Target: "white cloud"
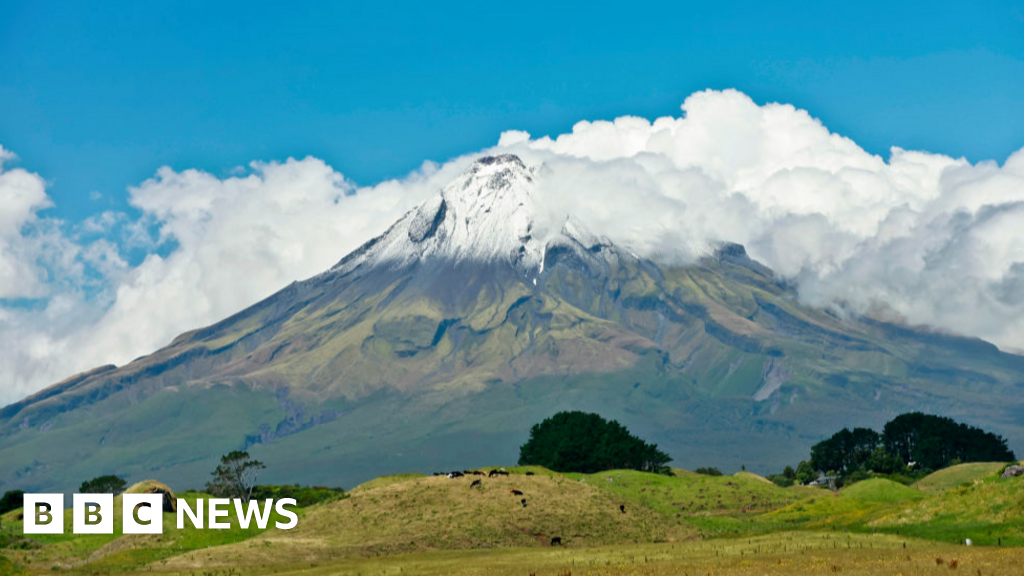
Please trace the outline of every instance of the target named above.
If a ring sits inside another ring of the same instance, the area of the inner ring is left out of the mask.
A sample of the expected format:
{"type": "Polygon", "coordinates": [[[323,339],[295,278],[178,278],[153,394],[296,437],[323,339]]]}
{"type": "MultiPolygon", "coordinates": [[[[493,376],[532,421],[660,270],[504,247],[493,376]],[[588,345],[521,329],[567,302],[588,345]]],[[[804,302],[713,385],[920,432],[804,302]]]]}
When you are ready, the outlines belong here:
{"type": "Polygon", "coordinates": [[[42,178],[19,168],[4,170],[4,164],[14,159],[14,154],[0,146],[0,298],[21,298],[41,296],[45,293],[43,272],[35,262],[33,239],[24,234],[24,229],[36,220],[36,211],[50,206],[42,178]]]}
{"type": "Polygon", "coordinates": [[[991,161],[974,164],[937,154],[893,149],[888,160],[865,152],[849,139],[832,133],[806,112],[784,104],[757,105],[742,93],[707,91],[691,95],[682,106],[684,116],[649,121],[628,117],[609,122],[579,122],[570,134],[532,139],[519,132],[501,140],[506,147],[547,165],[544,204],[557,207],[556,218],[574,212],[586,225],[647,254],[690,260],[720,241],[738,242],[779,273],[796,280],[803,300],[822,307],[839,302],[859,313],[884,306],[911,322],[984,338],[1008,349],[1024,349],[1024,180],[1024,149],[1013,154],[1002,167],[991,161]]]}
{"type": "MultiPolygon", "coordinates": [[[[742,93],[706,91],[688,97],[679,118],[619,118],[612,122],[579,122],[569,134],[535,139],[523,131],[505,131],[494,150],[514,151],[533,164],[543,164],[536,191],[554,224],[571,213],[589,228],[644,254],[681,262],[690,261],[721,240],[743,243],[754,257],[797,282],[803,300],[822,307],[839,302],[857,312],[883,309],[910,322],[986,338],[1006,348],[1024,349],[1024,186],[1024,149],[999,166],[995,161],[974,164],[936,154],[894,148],[887,159],[865,152],[849,139],[832,133],[806,112],[784,104],[757,105],[742,93]]],[[[321,272],[456,176],[472,158],[468,155],[442,165],[427,163],[406,178],[360,189],[316,158],[257,164],[223,179],[195,170],[160,169],[154,177],[129,190],[131,204],[143,213],[137,220],[106,211],[73,226],[38,217],[49,203],[42,178],[21,169],[0,170],[0,298],[43,298],[36,308],[0,305],[0,372],[11,376],[0,388],[0,405],[78,371],[108,362],[121,363],[162,346],[179,333],[214,322],[296,280],[321,272]],[[142,248],[150,254],[135,266],[127,264],[125,253],[142,248]]],[[[0,162],[13,156],[0,147],[0,162]]]]}
{"type": "MultiPolygon", "coordinates": [[[[50,222],[49,235],[67,246],[38,246],[32,259],[61,254],[62,260],[50,263],[55,274],[69,281],[40,308],[0,307],[0,371],[9,377],[0,389],[0,405],[74,373],[106,363],[121,364],[165,345],[179,333],[215,322],[293,282],[322,272],[364,241],[377,234],[465,166],[466,161],[441,167],[428,163],[401,181],[389,181],[361,191],[318,158],[252,164],[250,173],[221,179],[200,171],[160,169],[154,177],[129,190],[130,203],[143,213],[141,218],[124,226],[120,247],[104,237],[75,245],[50,222]],[[150,252],[137,266],[129,267],[119,252],[142,246],[150,252]],[[90,293],[85,289],[87,270],[105,281],[90,293]]],[[[104,212],[81,222],[70,236],[77,239],[109,233],[128,218],[122,213],[104,212]]],[[[38,190],[42,199],[21,209],[32,217],[32,206],[47,206],[40,179],[38,190]]],[[[20,287],[33,285],[27,276],[12,284],[20,287]]],[[[0,188],[0,197],[14,192],[0,188]]],[[[17,262],[31,268],[31,260],[17,262]]]]}

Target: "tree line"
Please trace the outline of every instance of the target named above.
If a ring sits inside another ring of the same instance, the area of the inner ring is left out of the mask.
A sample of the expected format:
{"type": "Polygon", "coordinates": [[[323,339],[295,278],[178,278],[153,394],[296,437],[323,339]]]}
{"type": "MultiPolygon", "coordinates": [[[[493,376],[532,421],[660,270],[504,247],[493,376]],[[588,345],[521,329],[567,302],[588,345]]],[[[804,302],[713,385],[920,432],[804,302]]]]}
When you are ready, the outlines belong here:
{"type": "Polygon", "coordinates": [[[1015,461],[1016,457],[1002,436],[945,417],[913,412],[898,416],[884,425],[881,433],[868,428],[845,428],[811,447],[809,460],[801,462],[795,470],[788,466],[781,474],[771,477],[778,484],[798,482],[807,483],[822,474],[848,480],[866,477],[871,474],[906,476],[922,476],[933,471],[964,462],[1015,461]]]}

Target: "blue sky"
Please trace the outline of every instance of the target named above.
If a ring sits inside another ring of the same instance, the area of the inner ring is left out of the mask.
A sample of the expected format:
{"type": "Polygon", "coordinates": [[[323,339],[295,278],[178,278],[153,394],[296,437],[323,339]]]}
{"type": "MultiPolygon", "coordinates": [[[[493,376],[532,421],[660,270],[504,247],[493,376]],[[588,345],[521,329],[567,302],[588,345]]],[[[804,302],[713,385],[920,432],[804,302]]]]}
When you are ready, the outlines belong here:
{"type": "Polygon", "coordinates": [[[503,147],[546,167],[545,217],[574,217],[631,248],[691,256],[716,241],[739,242],[777,273],[795,282],[807,304],[825,306],[840,302],[859,313],[881,301],[908,321],[987,339],[1009,350],[1024,350],[1024,80],[1024,10],[1010,2],[705,3],[407,2],[22,2],[0,0],[0,375],[0,406],[92,366],[125,362],[164,346],[180,333],[218,321],[290,284],[321,272],[451,181],[470,155],[497,144],[503,131],[522,130],[503,147]],[[624,116],[677,117],[654,125],[633,121],[573,125],[624,116]],[[891,146],[932,152],[888,155],[891,146]],[[418,173],[426,159],[441,163],[418,173]]]}
{"type": "Polygon", "coordinates": [[[0,144],[20,157],[20,166],[44,176],[54,205],[44,214],[74,222],[102,210],[126,208],[127,188],[153,175],[157,167],[200,168],[218,175],[256,159],[316,156],[361,185],[405,174],[426,159],[441,160],[495,143],[502,129],[523,129],[534,135],[563,133],[580,119],[607,119],[626,114],[645,116],[677,115],[686,95],[705,88],[739,88],[760,103],[780,100],[808,110],[832,130],[851,137],[870,152],[885,154],[891,145],[1001,162],[1024,141],[1024,9],[1012,2],[824,3],[808,9],[805,2],[629,3],[480,2],[464,3],[387,2],[290,3],[226,2],[7,2],[0,6],[0,144]]]}

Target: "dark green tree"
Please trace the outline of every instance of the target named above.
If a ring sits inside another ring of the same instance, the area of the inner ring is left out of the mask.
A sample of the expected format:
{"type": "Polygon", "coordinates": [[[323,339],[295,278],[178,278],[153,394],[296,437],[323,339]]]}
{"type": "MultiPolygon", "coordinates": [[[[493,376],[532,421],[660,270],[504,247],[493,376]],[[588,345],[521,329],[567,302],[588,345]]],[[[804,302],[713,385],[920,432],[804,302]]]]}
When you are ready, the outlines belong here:
{"type": "Polygon", "coordinates": [[[556,471],[591,473],[612,469],[629,469],[661,473],[671,473],[666,464],[672,459],[653,444],[649,444],[632,434],[615,420],[609,421],[596,414],[574,411],[558,413],[531,428],[529,440],[520,448],[519,465],[540,465],[556,471]]]}
{"type": "Polygon", "coordinates": [[[0,499],[0,515],[4,514],[10,511],[23,507],[24,496],[25,492],[20,490],[11,490],[4,493],[4,494],[0,499]]]}
{"type": "Polygon", "coordinates": [[[117,495],[122,493],[127,487],[127,483],[124,479],[114,475],[103,475],[82,483],[78,492],[82,494],[105,494],[109,493],[117,495]]]}
{"type": "Polygon", "coordinates": [[[814,469],[823,471],[832,470],[843,472],[847,472],[864,468],[872,453],[882,442],[881,436],[875,431],[865,428],[855,428],[851,430],[844,428],[828,439],[813,446],[811,450],[811,464],[814,469]]]}
{"type": "Polygon", "coordinates": [[[695,472],[702,475],[713,476],[722,476],[723,474],[718,468],[712,467],[700,467],[695,470],[695,472]]]}
{"type": "Polygon", "coordinates": [[[884,443],[887,451],[899,457],[904,463],[914,462],[917,468],[935,470],[951,465],[954,461],[965,462],[994,461],[1015,461],[1016,457],[1006,444],[1006,440],[1000,436],[966,424],[956,422],[950,418],[914,412],[898,416],[885,425],[883,432],[884,443]]]}
{"type": "Polygon", "coordinates": [[[221,457],[221,462],[212,474],[214,478],[207,485],[207,491],[214,496],[242,499],[244,502],[248,502],[256,482],[259,470],[266,468],[262,462],[250,458],[248,452],[235,450],[221,457]]]}

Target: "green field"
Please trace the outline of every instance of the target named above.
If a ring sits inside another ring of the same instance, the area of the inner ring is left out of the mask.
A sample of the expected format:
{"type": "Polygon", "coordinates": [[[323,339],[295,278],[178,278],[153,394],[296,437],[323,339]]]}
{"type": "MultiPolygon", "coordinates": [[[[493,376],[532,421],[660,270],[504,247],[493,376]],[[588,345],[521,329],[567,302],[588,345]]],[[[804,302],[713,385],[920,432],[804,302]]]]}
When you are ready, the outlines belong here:
{"type": "MultiPolygon", "coordinates": [[[[0,542],[0,573],[139,574],[146,573],[221,576],[244,574],[527,574],[816,574],[838,572],[861,574],[948,574],[952,564],[973,574],[1013,574],[1024,558],[1024,481],[998,477],[1003,465],[994,463],[950,468],[909,487],[884,479],[865,480],[836,492],[808,487],[781,488],[753,474],[705,476],[677,469],[672,476],[618,470],[586,475],[557,473],[537,467],[508,467],[509,476],[456,478],[407,474],[380,478],[327,501],[299,509],[299,524],[293,531],[242,529],[234,521],[230,530],[177,530],[173,514],[165,514],[165,534],[157,536],[77,536],[70,533],[70,514],[66,514],[66,535],[22,537],[18,510],[4,514],[0,542]],[[553,538],[560,538],[563,546],[551,546],[553,538]],[[961,545],[969,537],[976,546],[961,545]]],[[[191,502],[204,495],[186,492],[180,496],[191,502]]],[[[116,528],[119,532],[120,499],[116,500],[116,528]]]]}

